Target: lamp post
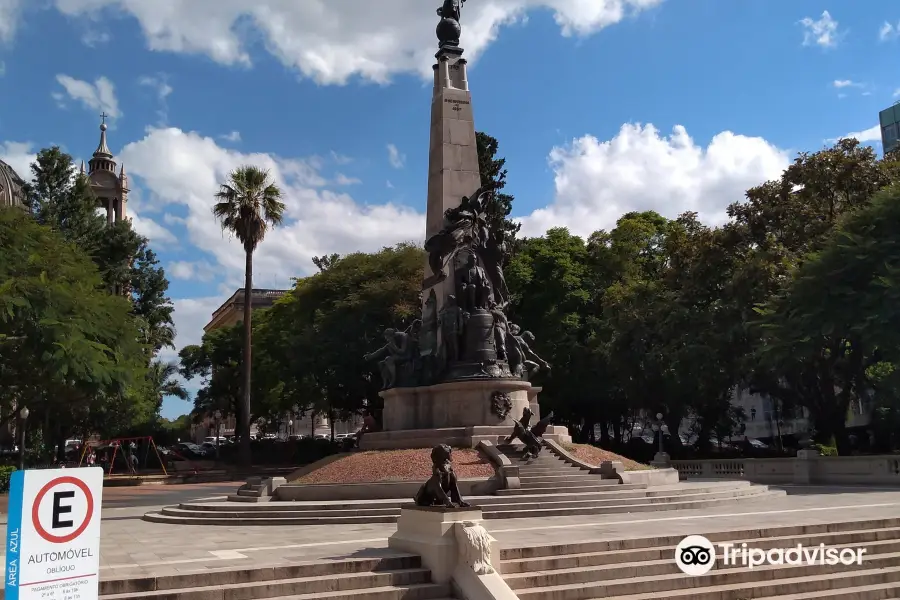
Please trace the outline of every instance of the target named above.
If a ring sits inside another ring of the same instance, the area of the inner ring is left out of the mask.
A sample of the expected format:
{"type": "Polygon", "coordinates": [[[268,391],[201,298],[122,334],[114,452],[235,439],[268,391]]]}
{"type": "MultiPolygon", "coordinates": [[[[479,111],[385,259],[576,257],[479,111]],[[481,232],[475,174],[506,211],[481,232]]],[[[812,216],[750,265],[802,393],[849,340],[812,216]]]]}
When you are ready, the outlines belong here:
{"type": "Polygon", "coordinates": [[[290,438],[293,434],[293,426],[294,422],[293,419],[289,419],[288,422],[288,436],[289,440],[290,438]]]}
{"type": "Polygon", "coordinates": [[[216,459],[219,460],[220,434],[220,429],[222,414],[221,410],[216,410],[214,413],[215,424],[216,428],[216,459]]]}
{"type": "Polygon", "coordinates": [[[661,468],[668,468],[670,464],[670,456],[664,451],[663,436],[663,429],[664,423],[663,418],[663,414],[660,412],[655,414],[656,421],[652,426],[653,432],[658,432],[659,438],[659,449],[650,465],[661,468]]]}
{"type": "Polygon", "coordinates": [[[24,470],[25,458],[25,450],[26,436],[25,434],[26,422],[30,412],[27,407],[23,407],[19,412],[19,443],[18,466],[18,470],[24,470]]]}

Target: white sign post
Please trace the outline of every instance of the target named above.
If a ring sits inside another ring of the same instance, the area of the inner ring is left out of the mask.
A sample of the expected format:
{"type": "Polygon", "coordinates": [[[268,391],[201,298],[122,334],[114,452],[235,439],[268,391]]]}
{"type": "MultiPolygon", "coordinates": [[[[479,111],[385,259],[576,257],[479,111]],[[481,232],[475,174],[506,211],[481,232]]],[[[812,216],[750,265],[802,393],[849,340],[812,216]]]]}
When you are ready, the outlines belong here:
{"type": "Polygon", "coordinates": [[[16,471],[11,476],[8,512],[5,579],[5,600],[97,600],[99,593],[99,563],[103,470],[99,467],[88,468],[16,471]]]}

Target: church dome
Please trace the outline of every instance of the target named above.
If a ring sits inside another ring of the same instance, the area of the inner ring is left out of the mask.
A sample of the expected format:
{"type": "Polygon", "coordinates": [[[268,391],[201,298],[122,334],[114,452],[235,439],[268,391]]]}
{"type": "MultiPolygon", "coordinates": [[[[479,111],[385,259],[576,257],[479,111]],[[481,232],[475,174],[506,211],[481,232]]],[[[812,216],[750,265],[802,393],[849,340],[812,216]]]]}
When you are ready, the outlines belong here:
{"type": "Polygon", "coordinates": [[[6,163],[0,160],[0,207],[16,205],[23,205],[25,201],[24,194],[24,187],[25,183],[17,173],[6,163]]]}

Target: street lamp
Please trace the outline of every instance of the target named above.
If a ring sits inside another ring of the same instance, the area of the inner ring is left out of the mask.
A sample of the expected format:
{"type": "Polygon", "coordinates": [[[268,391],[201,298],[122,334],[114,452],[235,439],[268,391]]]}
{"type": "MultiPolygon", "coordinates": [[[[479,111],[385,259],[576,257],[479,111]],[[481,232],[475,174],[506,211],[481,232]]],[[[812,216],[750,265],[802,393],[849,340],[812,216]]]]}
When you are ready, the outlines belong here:
{"type": "Polygon", "coordinates": [[[657,421],[652,426],[653,432],[658,432],[659,438],[659,449],[650,465],[660,467],[669,467],[669,455],[665,453],[663,442],[663,430],[664,422],[662,413],[658,412],[655,416],[657,421]]]}
{"type": "Polygon", "coordinates": [[[293,419],[289,419],[288,422],[289,432],[288,437],[292,436],[293,434],[293,426],[294,422],[293,419]]]}
{"type": "Polygon", "coordinates": [[[19,432],[20,441],[19,445],[18,466],[18,470],[24,470],[25,448],[26,437],[25,432],[26,422],[30,412],[27,407],[23,407],[19,412],[20,421],[19,432]]]}
{"type": "Polygon", "coordinates": [[[220,428],[222,413],[219,409],[214,412],[215,423],[216,425],[216,459],[219,459],[220,433],[220,428]]]}

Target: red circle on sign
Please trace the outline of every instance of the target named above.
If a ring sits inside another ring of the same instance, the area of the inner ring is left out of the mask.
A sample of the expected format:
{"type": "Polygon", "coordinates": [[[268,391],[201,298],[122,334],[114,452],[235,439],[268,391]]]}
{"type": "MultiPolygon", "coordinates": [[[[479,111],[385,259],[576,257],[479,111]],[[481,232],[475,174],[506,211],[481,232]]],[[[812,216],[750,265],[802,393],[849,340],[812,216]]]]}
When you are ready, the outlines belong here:
{"type": "Polygon", "coordinates": [[[63,476],[50,481],[38,492],[32,507],[32,519],[36,532],[44,539],[49,542],[59,544],[71,541],[83,533],[91,521],[93,514],[93,498],[89,488],[82,480],[69,476],[63,476]],[[85,494],[87,502],[87,513],[84,522],[72,533],[62,536],[56,536],[49,533],[42,527],[39,517],[39,509],[41,501],[51,488],[62,484],[71,484],[76,486],[85,494]]]}

